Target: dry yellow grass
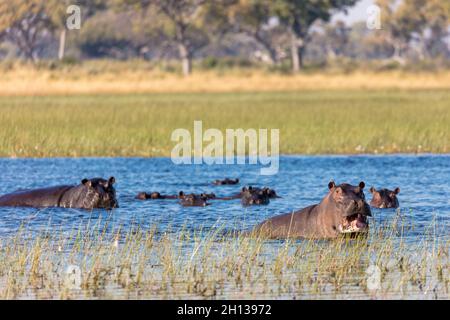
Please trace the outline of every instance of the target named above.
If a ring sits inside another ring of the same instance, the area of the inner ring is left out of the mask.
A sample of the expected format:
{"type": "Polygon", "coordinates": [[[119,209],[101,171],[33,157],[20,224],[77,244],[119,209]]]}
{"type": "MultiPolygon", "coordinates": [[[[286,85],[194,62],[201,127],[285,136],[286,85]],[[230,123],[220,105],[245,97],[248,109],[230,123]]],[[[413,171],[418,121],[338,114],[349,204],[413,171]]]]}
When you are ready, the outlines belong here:
{"type": "Polygon", "coordinates": [[[429,89],[450,89],[450,71],[444,71],[436,73],[421,72],[417,73],[407,73],[400,71],[386,71],[382,72],[364,71],[357,71],[349,73],[307,73],[295,75],[285,75],[278,73],[272,73],[262,70],[228,70],[224,72],[214,71],[198,71],[188,78],[148,67],[129,69],[125,66],[104,67],[93,64],[85,64],[53,69],[46,68],[32,68],[20,66],[0,71],[0,96],[21,95],[80,94],[105,93],[162,93],[185,92],[231,92],[328,90],[429,89]]]}

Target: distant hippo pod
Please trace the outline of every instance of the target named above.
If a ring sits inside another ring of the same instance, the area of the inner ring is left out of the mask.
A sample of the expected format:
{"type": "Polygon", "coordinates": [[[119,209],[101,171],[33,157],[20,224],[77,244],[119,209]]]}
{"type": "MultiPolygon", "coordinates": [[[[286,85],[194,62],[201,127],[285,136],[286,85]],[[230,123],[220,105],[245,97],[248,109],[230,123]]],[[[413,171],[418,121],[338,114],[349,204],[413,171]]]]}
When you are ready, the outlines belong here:
{"type": "Polygon", "coordinates": [[[354,186],[345,183],[337,186],[333,181],[328,184],[329,192],[320,203],[305,208],[295,212],[276,216],[267,220],[256,226],[252,233],[265,237],[272,238],[335,238],[342,234],[350,233],[354,234],[368,231],[368,225],[367,216],[371,216],[370,206],[365,202],[363,190],[365,186],[364,182],[360,182],[358,186],[354,186]]]}
{"type": "Polygon", "coordinates": [[[19,191],[1,196],[0,199],[0,206],[5,207],[34,207],[38,208],[51,207],[76,208],[83,209],[90,209],[99,208],[110,209],[118,207],[118,203],[115,190],[113,186],[116,178],[112,177],[107,180],[101,178],[87,179],[83,179],[79,185],[66,185],[30,190],[19,191]]]}

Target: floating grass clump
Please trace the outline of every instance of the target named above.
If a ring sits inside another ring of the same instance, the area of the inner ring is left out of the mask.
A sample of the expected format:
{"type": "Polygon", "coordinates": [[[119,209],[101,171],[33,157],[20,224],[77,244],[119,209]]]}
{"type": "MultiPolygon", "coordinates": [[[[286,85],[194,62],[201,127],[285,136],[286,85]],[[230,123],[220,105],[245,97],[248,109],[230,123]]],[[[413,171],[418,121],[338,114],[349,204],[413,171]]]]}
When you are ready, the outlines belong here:
{"type": "Polygon", "coordinates": [[[4,299],[28,298],[49,299],[88,299],[93,298],[144,299],[186,298],[190,299],[243,298],[319,299],[326,298],[388,298],[449,299],[450,268],[449,261],[450,238],[436,235],[436,225],[431,226],[421,235],[408,236],[415,227],[398,219],[391,224],[374,224],[368,236],[354,239],[343,238],[331,241],[295,240],[291,239],[277,241],[251,237],[244,237],[236,233],[225,232],[223,228],[193,231],[185,229],[174,231],[159,232],[157,228],[145,229],[135,226],[127,230],[117,227],[88,226],[72,233],[46,232],[30,235],[23,227],[15,236],[0,239],[0,297],[4,299]]]}

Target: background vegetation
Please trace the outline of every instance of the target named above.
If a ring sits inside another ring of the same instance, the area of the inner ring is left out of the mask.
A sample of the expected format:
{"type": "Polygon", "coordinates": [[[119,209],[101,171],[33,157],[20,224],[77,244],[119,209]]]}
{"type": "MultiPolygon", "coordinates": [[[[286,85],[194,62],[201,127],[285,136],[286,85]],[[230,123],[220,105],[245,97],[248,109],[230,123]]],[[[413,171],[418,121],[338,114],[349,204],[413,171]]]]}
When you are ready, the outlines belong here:
{"type": "Polygon", "coordinates": [[[412,1],[374,0],[380,9],[380,29],[369,29],[366,25],[367,16],[362,16],[360,21],[350,25],[339,19],[333,19],[336,13],[344,12],[359,2],[358,0],[301,0],[210,0],[91,0],[0,0],[0,59],[22,58],[36,62],[41,59],[55,59],[73,61],[95,58],[106,58],[121,59],[140,58],[153,61],[164,61],[177,59],[181,62],[179,70],[186,75],[191,73],[193,60],[202,60],[204,65],[215,66],[222,57],[234,57],[246,61],[299,72],[309,65],[324,66],[344,58],[359,61],[381,60],[388,64],[396,63],[400,65],[424,63],[447,67],[450,54],[448,38],[450,13],[450,3],[445,0],[416,0],[412,1]],[[67,11],[68,5],[78,4],[82,10],[80,30],[67,30],[65,22],[72,13],[67,11]]]}

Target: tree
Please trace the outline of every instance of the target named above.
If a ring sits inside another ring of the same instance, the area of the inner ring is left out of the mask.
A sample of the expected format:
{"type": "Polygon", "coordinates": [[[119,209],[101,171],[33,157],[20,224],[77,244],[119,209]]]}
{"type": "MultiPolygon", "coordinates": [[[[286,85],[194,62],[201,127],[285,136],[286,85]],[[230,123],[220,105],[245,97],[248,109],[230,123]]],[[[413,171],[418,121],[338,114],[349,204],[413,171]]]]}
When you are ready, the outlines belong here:
{"type": "Polygon", "coordinates": [[[52,28],[51,20],[46,12],[45,1],[35,0],[0,0],[0,33],[3,33],[5,38],[15,44],[19,49],[21,54],[26,58],[34,62],[38,59],[37,52],[37,48],[39,37],[43,35],[52,28]]]}
{"type": "Polygon", "coordinates": [[[216,0],[212,1],[202,0],[115,0],[121,5],[125,5],[139,10],[144,14],[160,20],[154,23],[160,25],[166,36],[170,41],[176,45],[178,49],[178,53],[182,66],[182,71],[185,76],[191,75],[192,67],[192,60],[195,53],[208,44],[211,36],[218,33],[221,25],[225,20],[221,6],[228,4],[232,0],[216,0]]]}
{"type": "Polygon", "coordinates": [[[381,8],[382,26],[388,33],[387,38],[393,48],[392,58],[403,63],[405,60],[405,54],[407,50],[411,48],[411,44],[415,42],[419,44],[419,58],[423,59],[427,56],[435,56],[437,52],[441,52],[446,49],[445,38],[448,34],[449,21],[450,17],[450,5],[448,1],[444,0],[411,0],[398,3],[394,0],[378,0],[378,4],[381,8]]]}
{"type": "Polygon", "coordinates": [[[59,30],[59,40],[58,59],[61,60],[64,58],[65,53],[67,30],[66,24],[66,20],[68,16],[67,10],[69,6],[74,5],[79,6],[82,11],[83,19],[87,19],[100,9],[105,9],[106,5],[106,0],[48,0],[44,3],[49,16],[54,27],[54,29],[59,30]]]}
{"type": "Polygon", "coordinates": [[[423,42],[428,55],[433,56],[439,55],[441,53],[448,53],[448,48],[445,39],[449,34],[450,18],[450,1],[446,0],[428,0],[422,9],[426,27],[421,29],[423,34],[428,27],[429,33],[428,39],[423,42]]]}
{"type": "Polygon", "coordinates": [[[275,40],[280,39],[280,35],[285,32],[279,24],[271,23],[271,19],[274,18],[271,5],[271,0],[238,0],[236,3],[230,6],[228,15],[230,20],[230,24],[233,26],[235,31],[243,33],[249,36],[262,46],[262,47],[267,53],[271,63],[274,64],[278,63],[277,45],[275,40]]]}
{"type": "Polygon", "coordinates": [[[290,44],[292,67],[293,72],[299,72],[303,65],[303,54],[306,44],[309,40],[308,36],[310,28],[316,21],[320,20],[328,22],[334,12],[345,10],[349,7],[353,6],[358,0],[279,0],[277,1],[272,1],[273,11],[280,19],[280,20],[286,27],[290,34],[290,44]]]}

